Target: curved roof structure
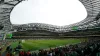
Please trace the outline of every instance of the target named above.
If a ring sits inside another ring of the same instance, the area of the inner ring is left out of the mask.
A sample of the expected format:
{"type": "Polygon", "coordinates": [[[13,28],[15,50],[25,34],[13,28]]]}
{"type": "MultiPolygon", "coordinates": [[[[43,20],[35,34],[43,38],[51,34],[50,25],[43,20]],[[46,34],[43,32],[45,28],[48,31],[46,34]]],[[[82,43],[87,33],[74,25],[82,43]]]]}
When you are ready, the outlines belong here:
{"type": "Polygon", "coordinates": [[[100,16],[100,0],[80,0],[80,2],[84,5],[86,9],[88,14],[87,17],[88,18],[86,18],[80,22],[74,24],[63,26],[56,26],[47,24],[39,23],[33,23],[21,25],[12,25],[10,21],[10,14],[13,9],[16,5],[22,1],[25,1],[23,0],[1,0],[0,3],[0,26],[4,26],[0,28],[2,28],[0,31],[12,31],[16,30],[17,32],[17,30],[21,31],[26,30],[31,30],[35,29],[38,30],[36,29],[40,30],[38,29],[45,30],[56,32],[67,32],[72,31],[72,27],[78,26],[76,27],[80,30],[85,29],[90,29],[88,28],[99,26],[100,22],[100,18],[99,20],[100,16]]]}

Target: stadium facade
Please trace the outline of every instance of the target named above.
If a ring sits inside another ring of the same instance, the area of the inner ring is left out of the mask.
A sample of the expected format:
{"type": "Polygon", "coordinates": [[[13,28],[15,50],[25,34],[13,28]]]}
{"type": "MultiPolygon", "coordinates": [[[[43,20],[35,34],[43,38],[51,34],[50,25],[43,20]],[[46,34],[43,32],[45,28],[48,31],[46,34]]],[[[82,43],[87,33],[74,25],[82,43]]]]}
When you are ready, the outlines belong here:
{"type": "Polygon", "coordinates": [[[20,25],[12,24],[10,21],[10,14],[14,7],[21,2],[25,0],[0,0],[0,34],[10,33],[14,32],[12,33],[16,36],[17,35],[21,35],[22,33],[22,36],[26,34],[26,35],[30,35],[30,34],[27,33],[32,33],[31,35],[36,35],[37,37],[37,35],[48,36],[60,36],[64,35],[65,36],[82,36],[80,35],[88,36],[92,36],[90,35],[95,36],[99,36],[100,32],[99,34],[100,29],[99,31],[100,25],[100,0],[79,0],[85,7],[87,11],[88,14],[86,18],[83,20],[74,24],[62,26],[51,25],[42,23],[32,23],[20,25]]]}

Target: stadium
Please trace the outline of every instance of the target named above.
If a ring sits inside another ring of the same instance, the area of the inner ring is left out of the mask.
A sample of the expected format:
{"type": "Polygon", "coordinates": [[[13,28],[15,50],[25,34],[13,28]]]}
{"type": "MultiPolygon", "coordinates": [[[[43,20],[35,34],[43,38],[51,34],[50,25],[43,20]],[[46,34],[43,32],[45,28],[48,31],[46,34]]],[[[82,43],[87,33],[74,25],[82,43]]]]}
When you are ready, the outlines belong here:
{"type": "Polygon", "coordinates": [[[0,56],[100,56],[100,23],[100,1],[98,0],[80,0],[80,1],[85,7],[87,11],[87,17],[83,20],[74,24],[67,25],[63,26],[58,26],[49,24],[41,23],[32,23],[17,25],[19,24],[12,24],[10,20],[10,14],[16,5],[17,5],[23,1],[24,0],[0,0],[0,56]]]}

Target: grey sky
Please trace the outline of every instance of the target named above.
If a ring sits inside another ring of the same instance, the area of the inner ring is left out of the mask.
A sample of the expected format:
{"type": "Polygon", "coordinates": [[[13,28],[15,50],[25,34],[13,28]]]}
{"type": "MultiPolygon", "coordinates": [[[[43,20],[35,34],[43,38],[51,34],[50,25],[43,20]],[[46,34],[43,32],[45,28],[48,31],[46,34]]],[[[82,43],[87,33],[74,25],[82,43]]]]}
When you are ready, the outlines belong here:
{"type": "Polygon", "coordinates": [[[26,0],[28,1],[24,1],[19,4],[15,7],[11,13],[11,17],[9,18],[11,18],[11,22],[14,24],[19,24],[34,23],[45,23],[49,24],[56,25],[60,26],[67,25],[78,22],[86,18],[87,14],[85,7],[82,5],[80,1],[76,0],[26,0]]]}

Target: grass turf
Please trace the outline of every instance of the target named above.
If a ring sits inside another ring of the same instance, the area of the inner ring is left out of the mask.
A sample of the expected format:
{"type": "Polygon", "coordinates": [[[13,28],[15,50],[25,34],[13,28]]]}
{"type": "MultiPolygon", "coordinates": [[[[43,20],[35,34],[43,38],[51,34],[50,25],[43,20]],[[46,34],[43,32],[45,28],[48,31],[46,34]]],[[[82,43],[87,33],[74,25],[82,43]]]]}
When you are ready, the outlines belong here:
{"type": "MultiPolygon", "coordinates": [[[[56,47],[70,44],[74,44],[82,42],[82,39],[65,39],[61,40],[59,39],[55,39],[53,40],[25,40],[25,41],[21,43],[23,49],[27,51],[28,50],[35,50],[44,49],[56,47]]],[[[11,44],[12,48],[14,48],[18,45],[19,41],[15,42],[12,42],[11,44]]]]}

